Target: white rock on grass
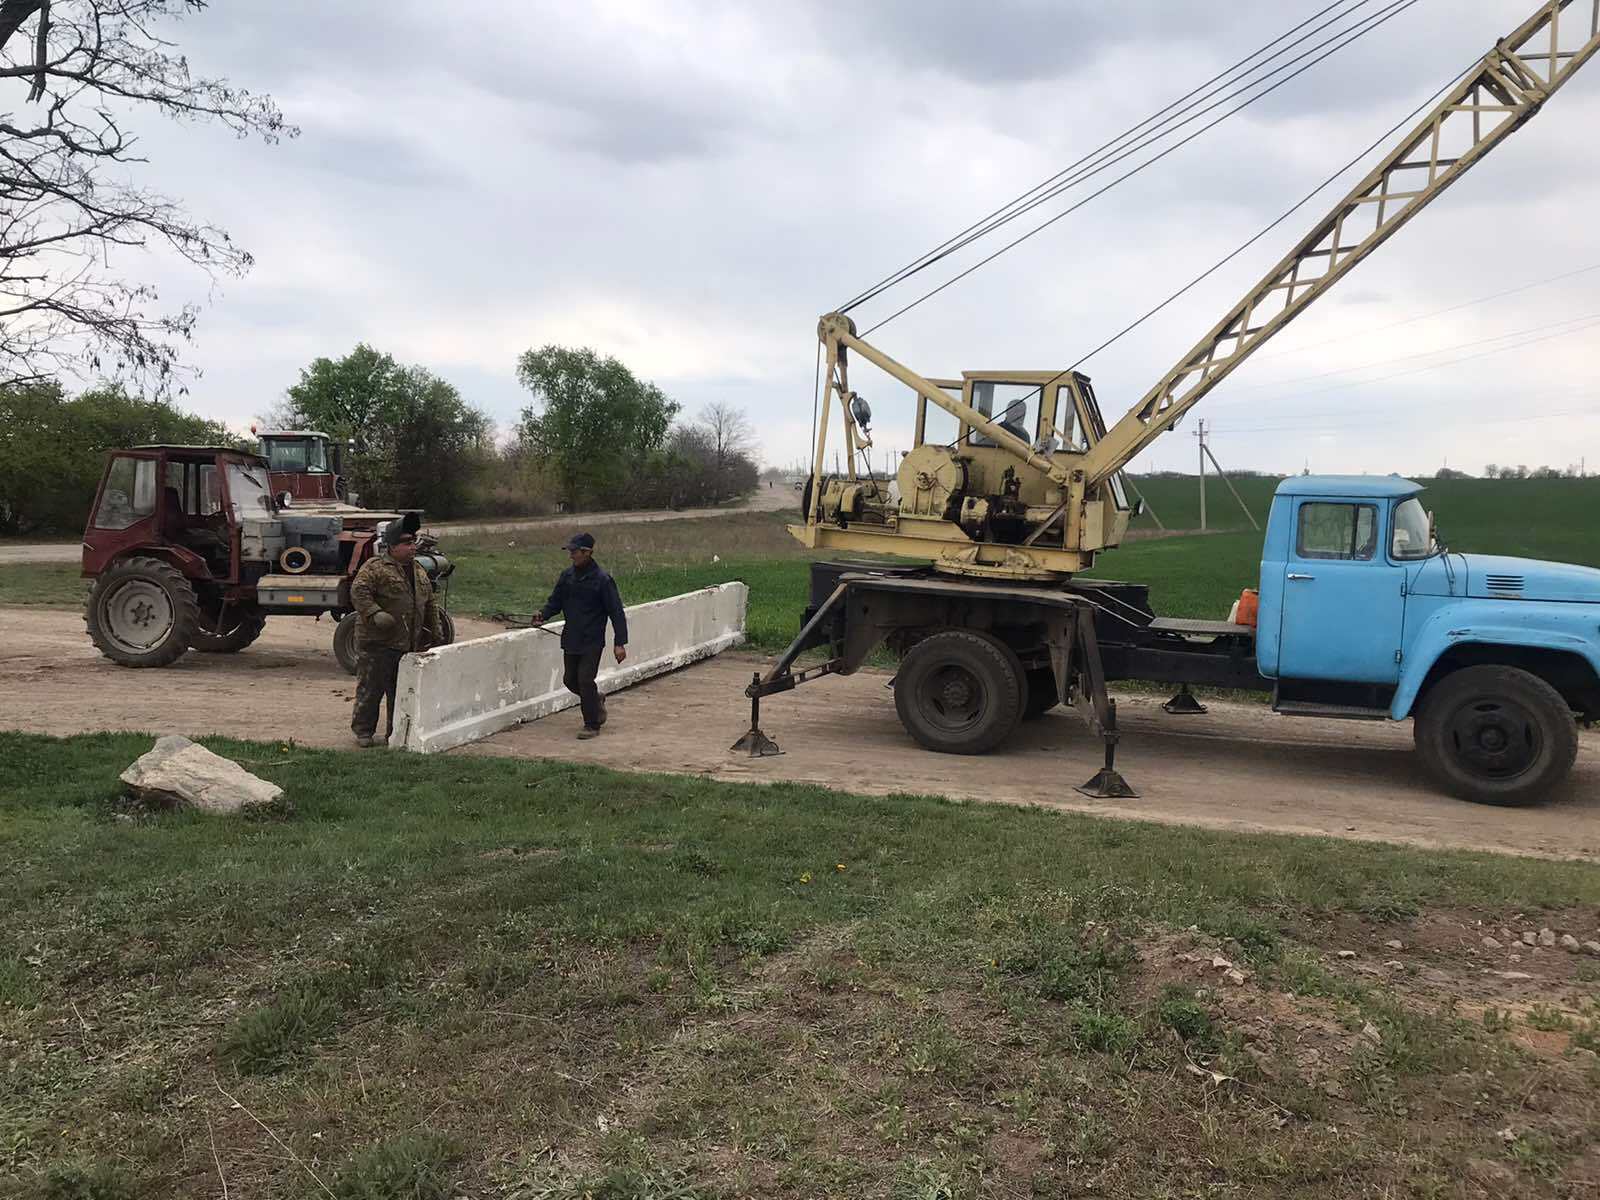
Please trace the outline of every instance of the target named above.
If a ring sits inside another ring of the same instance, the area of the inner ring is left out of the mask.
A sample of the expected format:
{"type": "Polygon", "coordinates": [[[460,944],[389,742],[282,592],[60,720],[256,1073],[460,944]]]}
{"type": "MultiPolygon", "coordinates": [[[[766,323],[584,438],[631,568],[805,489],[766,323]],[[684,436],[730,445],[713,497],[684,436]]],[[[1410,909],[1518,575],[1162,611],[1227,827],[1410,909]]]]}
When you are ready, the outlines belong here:
{"type": "Polygon", "coordinates": [[[1600,956],[1600,941],[1590,940],[1582,943],[1582,949],[1590,955],[1600,956]]]}
{"type": "Polygon", "coordinates": [[[1550,928],[1543,928],[1539,931],[1538,938],[1538,942],[1541,947],[1549,948],[1555,946],[1557,941],[1556,934],[1550,928]]]}
{"type": "Polygon", "coordinates": [[[176,805],[214,814],[234,813],[277,801],[284,794],[280,787],[257,777],[230,760],[217,755],[182,736],[170,735],[159,738],[150,752],[137,759],[120,777],[137,799],[150,806],[165,807],[176,805]]]}
{"type": "Polygon", "coordinates": [[[1486,936],[1481,939],[1483,947],[1490,950],[1499,950],[1503,948],[1502,942],[1491,936],[1486,936]]]}
{"type": "Polygon", "coordinates": [[[1579,953],[1581,946],[1577,938],[1570,934],[1562,934],[1559,939],[1559,945],[1565,950],[1570,953],[1579,953]]]}

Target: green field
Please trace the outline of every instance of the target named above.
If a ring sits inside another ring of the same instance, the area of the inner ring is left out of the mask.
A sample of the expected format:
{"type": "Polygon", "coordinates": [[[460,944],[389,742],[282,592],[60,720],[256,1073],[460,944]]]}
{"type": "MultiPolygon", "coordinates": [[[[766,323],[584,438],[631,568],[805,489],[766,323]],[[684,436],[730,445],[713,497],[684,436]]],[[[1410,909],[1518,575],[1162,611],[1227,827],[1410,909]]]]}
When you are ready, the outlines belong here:
{"type": "Polygon", "coordinates": [[[751,786],[507,759],[367,755],[215,740],[210,745],[287,789],[284,805],[251,819],[146,814],[125,805],[116,774],[150,742],[134,734],[53,739],[0,733],[0,1046],[0,1195],[61,1200],[232,1196],[372,1200],[784,1197],[1277,1197],[1478,1195],[1577,1196],[1592,1177],[1600,1120],[1600,960],[1548,951],[1538,1005],[1507,1005],[1478,960],[1479,934],[1509,921],[1591,933],[1600,923],[1600,873],[1593,866],[1296,838],[1235,835],[916,797],[863,798],[800,785],[751,786]],[[1229,983],[1211,961],[1220,954],[1243,974],[1229,983]]]}
{"type": "MultiPolygon", "coordinates": [[[[1441,532],[1452,549],[1465,552],[1504,553],[1600,566],[1600,477],[1585,479],[1533,480],[1423,480],[1422,502],[1435,513],[1441,532]]],[[[1194,530],[1200,527],[1197,477],[1134,476],[1134,484],[1169,530],[1194,530]]],[[[1249,523],[1221,481],[1208,476],[1208,526],[1216,530],[1250,530],[1249,523]]],[[[1236,477],[1232,481],[1263,528],[1278,477],[1236,477]]],[[[1148,514],[1134,522],[1133,529],[1156,529],[1148,514]]]]}
{"type": "MultiPolygon", "coordinates": [[[[627,603],[638,603],[737,578],[751,585],[748,631],[753,647],[774,652],[793,638],[808,594],[806,551],[784,532],[791,513],[740,513],[730,516],[609,525],[599,516],[591,527],[599,541],[597,557],[615,574],[627,603]]],[[[1537,481],[1440,481],[1424,493],[1452,550],[1519,555],[1600,566],[1600,479],[1537,481]]],[[[1153,606],[1165,615],[1222,618],[1243,588],[1258,585],[1260,539],[1215,479],[1210,512],[1219,533],[1136,540],[1102,556],[1094,575],[1150,583],[1153,606]]],[[[559,548],[566,532],[548,527],[522,531],[449,537],[445,549],[459,565],[453,584],[451,608],[463,614],[528,613],[542,603],[567,557],[559,548]]],[[[78,605],[83,591],[75,565],[13,566],[0,573],[0,604],[78,605]]],[[[1193,478],[1144,477],[1136,483],[1169,528],[1198,526],[1197,484],[1193,478]]],[[[1236,484],[1263,521],[1277,480],[1245,477],[1236,484]]]]}

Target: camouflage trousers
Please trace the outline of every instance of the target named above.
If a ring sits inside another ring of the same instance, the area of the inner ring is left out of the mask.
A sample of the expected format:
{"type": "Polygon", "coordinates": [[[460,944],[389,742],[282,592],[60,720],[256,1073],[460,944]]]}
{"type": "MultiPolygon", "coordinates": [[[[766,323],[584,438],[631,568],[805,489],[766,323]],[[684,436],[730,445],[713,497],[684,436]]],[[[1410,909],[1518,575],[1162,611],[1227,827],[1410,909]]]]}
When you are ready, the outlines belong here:
{"type": "Polygon", "coordinates": [[[362,649],[351,728],[357,737],[375,735],[380,705],[386,701],[386,720],[384,736],[392,733],[398,669],[405,651],[374,646],[362,649]]]}

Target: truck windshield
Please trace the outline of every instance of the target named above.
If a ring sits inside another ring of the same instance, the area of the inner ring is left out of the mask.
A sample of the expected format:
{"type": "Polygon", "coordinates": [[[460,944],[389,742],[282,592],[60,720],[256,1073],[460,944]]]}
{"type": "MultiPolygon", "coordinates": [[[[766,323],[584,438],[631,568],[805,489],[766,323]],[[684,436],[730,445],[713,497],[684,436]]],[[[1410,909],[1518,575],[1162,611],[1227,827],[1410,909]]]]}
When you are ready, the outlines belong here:
{"type": "Polygon", "coordinates": [[[1392,558],[1400,561],[1425,559],[1433,553],[1430,535],[1430,520],[1421,502],[1414,496],[1399,504],[1395,511],[1392,545],[1392,558]]]}

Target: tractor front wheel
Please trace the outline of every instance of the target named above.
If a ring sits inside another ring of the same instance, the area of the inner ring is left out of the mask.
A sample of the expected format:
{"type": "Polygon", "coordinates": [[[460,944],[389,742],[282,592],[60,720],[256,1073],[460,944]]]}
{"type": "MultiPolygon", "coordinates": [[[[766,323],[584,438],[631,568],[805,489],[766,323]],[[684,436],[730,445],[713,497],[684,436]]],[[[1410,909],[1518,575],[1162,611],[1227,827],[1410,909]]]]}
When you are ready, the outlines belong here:
{"type": "Polygon", "coordinates": [[[134,556],[114,563],[97,578],[88,597],[85,614],[87,630],[96,648],[113,661],[128,667],[157,667],[169,665],[183,655],[193,643],[200,626],[200,610],[194,588],[178,569],[160,559],[134,556]]]}
{"type": "Polygon", "coordinates": [[[211,627],[216,623],[203,617],[194,635],[192,645],[195,650],[211,653],[230,653],[237,652],[247,647],[260,637],[265,625],[266,615],[246,609],[237,609],[227,613],[224,619],[226,628],[218,630],[211,627]]]}

